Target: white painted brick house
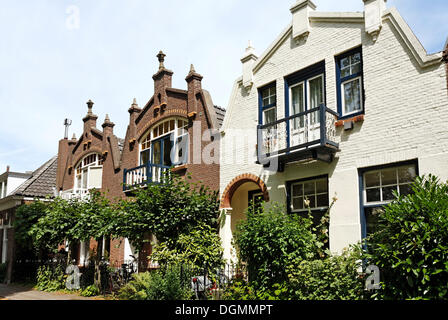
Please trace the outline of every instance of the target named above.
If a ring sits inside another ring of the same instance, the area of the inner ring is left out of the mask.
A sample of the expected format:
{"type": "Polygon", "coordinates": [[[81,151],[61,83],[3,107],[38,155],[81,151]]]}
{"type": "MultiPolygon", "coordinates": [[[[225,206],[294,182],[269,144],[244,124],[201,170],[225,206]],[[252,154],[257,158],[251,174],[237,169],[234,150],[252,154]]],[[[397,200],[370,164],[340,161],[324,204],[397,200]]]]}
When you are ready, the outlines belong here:
{"type": "Polygon", "coordinates": [[[303,203],[306,198],[317,217],[331,204],[333,196],[337,197],[330,216],[330,250],[336,252],[360,240],[375,227],[375,218],[381,207],[391,199],[393,190],[403,193],[409,192],[408,185],[416,175],[433,173],[443,180],[448,180],[448,110],[446,66],[442,59],[442,53],[428,54],[395,8],[386,8],[386,0],[364,0],[365,12],[333,13],[316,11],[312,0],[299,1],[291,8],[292,22],[259,58],[250,45],[242,59],[243,75],[235,81],[222,130],[221,169],[220,177],[221,207],[226,214],[225,222],[220,231],[227,259],[232,256],[231,239],[236,223],[243,218],[250,199],[263,199],[284,204],[288,212],[300,214],[304,210],[303,203]]]}

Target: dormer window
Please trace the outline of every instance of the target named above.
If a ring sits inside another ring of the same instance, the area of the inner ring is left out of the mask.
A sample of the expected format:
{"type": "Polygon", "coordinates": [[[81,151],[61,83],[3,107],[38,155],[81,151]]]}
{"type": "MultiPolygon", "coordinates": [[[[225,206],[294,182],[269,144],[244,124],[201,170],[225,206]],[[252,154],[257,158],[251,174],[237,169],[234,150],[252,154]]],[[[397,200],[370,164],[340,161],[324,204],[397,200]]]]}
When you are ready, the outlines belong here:
{"type": "Polygon", "coordinates": [[[361,48],[357,48],[341,55],[336,58],[337,70],[337,77],[338,111],[341,117],[341,118],[358,115],[364,112],[363,85],[363,69],[361,48]]]}
{"type": "Polygon", "coordinates": [[[84,157],[78,164],[75,168],[75,191],[81,192],[81,193],[94,188],[99,189],[102,187],[102,178],[103,160],[99,154],[91,154],[84,157]]]}

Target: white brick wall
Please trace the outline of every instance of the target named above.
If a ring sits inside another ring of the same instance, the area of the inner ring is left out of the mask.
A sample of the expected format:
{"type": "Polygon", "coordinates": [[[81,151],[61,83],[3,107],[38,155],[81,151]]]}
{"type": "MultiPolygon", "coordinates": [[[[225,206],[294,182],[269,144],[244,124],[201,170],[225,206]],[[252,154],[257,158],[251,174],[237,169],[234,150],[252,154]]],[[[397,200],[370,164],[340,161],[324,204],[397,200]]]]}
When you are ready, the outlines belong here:
{"type": "Polygon", "coordinates": [[[364,23],[343,23],[313,22],[311,31],[305,43],[297,45],[290,35],[254,75],[254,84],[249,92],[236,82],[236,90],[229,104],[222,142],[220,188],[221,194],[233,178],[243,173],[261,174],[263,168],[255,163],[256,126],[258,122],[258,88],[275,80],[277,88],[277,118],[283,118],[285,108],[284,77],[325,59],[326,71],[326,106],[337,111],[335,56],[362,44],[365,99],[365,119],[363,123],[356,123],[353,131],[336,130],[341,150],[331,164],[320,162],[287,165],[284,172],[262,177],[268,187],[271,201],[286,202],[285,181],[328,174],[330,198],[337,192],[338,199],[331,213],[330,241],[331,251],[338,252],[348,245],[361,240],[358,176],[358,168],[384,164],[418,158],[420,174],[434,173],[444,180],[448,180],[448,104],[445,65],[440,63],[424,68],[417,62],[389,19],[384,18],[382,29],[375,43],[364,31],[364,23]],[[226,149],[230,139],[228,134],[233,129],[251,129],[248,143],[233,150],[237,157],[252,156],[252,161],[236,165],[226,163],[231,155],[226,149]]]}

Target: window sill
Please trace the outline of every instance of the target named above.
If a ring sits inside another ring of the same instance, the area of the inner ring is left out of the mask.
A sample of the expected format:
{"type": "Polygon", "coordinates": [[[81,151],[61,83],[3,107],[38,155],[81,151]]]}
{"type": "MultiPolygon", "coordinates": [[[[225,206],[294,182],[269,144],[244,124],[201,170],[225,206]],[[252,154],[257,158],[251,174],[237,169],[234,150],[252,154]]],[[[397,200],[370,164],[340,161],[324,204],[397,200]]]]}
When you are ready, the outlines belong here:
{"type": "Polygon", "coordinates": [[[364,115],[362,114],[360,115],[354,116],[350,118],[345,119],[336,121],[335,126],[338,127],[343,127],[344,125],[344,123],[351,122],[363,122],[364,120],[364,115]]]}

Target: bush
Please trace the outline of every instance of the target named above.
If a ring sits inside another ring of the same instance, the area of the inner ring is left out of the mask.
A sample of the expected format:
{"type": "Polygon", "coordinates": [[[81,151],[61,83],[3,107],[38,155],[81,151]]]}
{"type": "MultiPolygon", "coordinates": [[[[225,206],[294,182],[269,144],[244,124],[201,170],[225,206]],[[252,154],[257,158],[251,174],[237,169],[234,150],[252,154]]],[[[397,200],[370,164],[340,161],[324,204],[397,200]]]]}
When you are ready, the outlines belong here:
{"type": "Polygon", "coordinates": [[[224,265],[223,255],[223,251],[220,238],[217,232],[211,226],[200,224],[186,234],[180,234],[178,240],[171,240],[160,243],[156,245],[150,259],[157,262],[161,265],[182,265],[190,267],[191,271],[203,273],[205,267],[208,274],[212,274],[224,265]]]}
{"type": "Polygon", "coordinates": [[[65,288],[65,284],[66,276],[63,269],[61,265],[43,265],[38,268],[37,273],[37,284],[36,286],[38,290],[50,292],[55,291],[61,290],[65,288]]]}
{"type": "Polygon", "coordinates": [[[100,294],[100,291],[98,287],[94,285],[91,285],[85,288],[85,289],[81,291],[80,295],[84,297],[89,297],[96,296],[100,294]]]}
{"type": "Polygon", "coordinates": [[[225,291],[222,297],[223,300],[289,300],[288,289],[286,283],[280,284],[277,283],[272,286],[272,288],[262,290],[258,290],[251,285],[243,279],[234,279],[227,289],[225,291]]]}
{"type": "Polygon", "coordinates": [[[271,289],[274,284],[283,283],[288,280],[288,276],[285,267],[294,261],[299,260],[314,259],[318,256],[319,243],[316,236],[313,232],[313,223],[311,219],[295,215],[286,215],[284,208],[275,205],[271,208],[263,211],[256,211],[251,205],[247,212],[247,219],[238,224],[234,239],[240,261],[246,262],[249,275],[249,281],[254,288],[260,291],[266,291],[271,289]]]}
{"type": "Polygon", "coordinates": [[[189,273],[182,270],[180,266],[172,266],[168,268],[155,271],[142,273],[133,275],[133,279],[119,291],[119,298],[127,300],[184,300],[192,298],[193,294],[191,287],[190,279],[191,277],[189,273]]]}
{"type": "Polygon", "coordinates": [[[413,193],[406,196],[399,196],[395,193],[396,199],[385,208],[384,213],[379,216],[379,224],[378,231],[367,238],[366,243],[367,251],[364,257],[371,264],[377,265],[381,271],[382,285],[378,297],[389,299],[448,299],[448,184],[439,182],[436,177],[430,175],[426,177],[418,177],[412,186],[413,193]]]}
{"type": "Polygon", "coordinates": [[[5,263],[0,263],[0,283],[1,283],[5,280],[6,276],[7,268],[7,264],[5,263]]]}
{"type": "Polygon", "coordinates": [[[316,260],[305,260],[297,261],[288,266],[288,274],[289,280],[287,284],[289,299],[307,300],[356,300],[365,299],[366,295],[364,289],[365,283],[364,276],[359,274],[357,270],[361,265],[360,256],[360,252],[353,250],[345,251],[341,256],[331,256],[324,259],[316,260]]]}

